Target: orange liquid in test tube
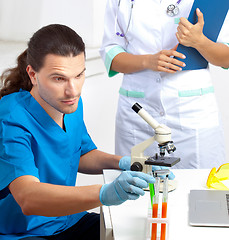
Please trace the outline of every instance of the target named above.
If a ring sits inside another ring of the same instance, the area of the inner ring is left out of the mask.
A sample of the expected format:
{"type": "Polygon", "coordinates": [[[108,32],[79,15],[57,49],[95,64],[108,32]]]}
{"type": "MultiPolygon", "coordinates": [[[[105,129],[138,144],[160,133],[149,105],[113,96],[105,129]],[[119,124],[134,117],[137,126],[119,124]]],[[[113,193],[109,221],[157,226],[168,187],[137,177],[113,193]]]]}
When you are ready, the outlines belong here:
{"type": "MultiPolygon", "coordinates": [[[[151,240],[156,240],[157,236],[157,223],[152,223],[152,229],[151,236],[151,240]]],[[[157,218],[158,216],[158,204],[153,204],[153,209],[152,216],[153,218],[157,218]]]]}
{"type": "MultiPolygon", "coordinates": [[[[160,240],[165,240],[166,234],[166,224],[164,223],[162,224],[161,225],[161,236],[160,240]]],[[[162,202],[162,218],[166,218],[167,216],[167,202],[162,202]]]]}

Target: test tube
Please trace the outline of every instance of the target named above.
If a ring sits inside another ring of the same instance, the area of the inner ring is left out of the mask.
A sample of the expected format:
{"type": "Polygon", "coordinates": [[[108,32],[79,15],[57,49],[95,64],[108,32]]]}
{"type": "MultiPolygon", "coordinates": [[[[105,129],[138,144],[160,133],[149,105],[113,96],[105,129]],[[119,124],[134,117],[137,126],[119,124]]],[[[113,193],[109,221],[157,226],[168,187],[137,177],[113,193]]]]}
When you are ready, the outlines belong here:
{"type": "MultiPolygon", "coordinates": [[[[154,185],[153,183],[149,183],[150,197],[151,203],[151,207],[153,207],[153,199],[155,194],[154,185]]],[[[147,173],[152,176],[153,176],[152,169],[151,167],[151,170],[147,173]]]]}
{"type": "MultiPolygon", "coordinates": [[[[157,176],[157,174],[155,175],[154,192],[153,200],[152,211],[152,218],[158,218],[158,211],[159,195],[160,179],[161,178],[157,176]]],[[[151,240],[156,240],[157,238],[157,223],[152,223],[151,240]]]]}
{"type": "MultiPolygon", "coordinates": [[[[162,218],[166,218],[167,216],[167,210],[168,194],[168,176],[167,174],[163,182],[163,188],[162,205],[162,218]]],[[[167,224],[163,223],[161,225],[161,235],[160,240],[165,240],[166,238],[166,225],[167,224]]]]}

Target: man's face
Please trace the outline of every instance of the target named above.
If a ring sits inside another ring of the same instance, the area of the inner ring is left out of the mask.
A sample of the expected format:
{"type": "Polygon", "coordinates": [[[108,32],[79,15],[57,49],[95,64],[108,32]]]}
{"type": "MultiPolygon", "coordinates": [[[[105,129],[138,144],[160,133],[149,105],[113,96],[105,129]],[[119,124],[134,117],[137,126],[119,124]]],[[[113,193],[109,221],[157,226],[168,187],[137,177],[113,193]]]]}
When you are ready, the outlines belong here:
{"type": "Polygon", "coordinates": [[[31,93],[34,97],[51,117],[56,118],[76,111],[81,93],[82,88],[85,78],[85,56],[83,52],[79,55],[74,57],[66,57],[50,54],[46,56],[44,61],[44,65],[39,72],[34,72],[30,65],[27,67],[27,71],[31,79],[33,86],[31,93]]]}

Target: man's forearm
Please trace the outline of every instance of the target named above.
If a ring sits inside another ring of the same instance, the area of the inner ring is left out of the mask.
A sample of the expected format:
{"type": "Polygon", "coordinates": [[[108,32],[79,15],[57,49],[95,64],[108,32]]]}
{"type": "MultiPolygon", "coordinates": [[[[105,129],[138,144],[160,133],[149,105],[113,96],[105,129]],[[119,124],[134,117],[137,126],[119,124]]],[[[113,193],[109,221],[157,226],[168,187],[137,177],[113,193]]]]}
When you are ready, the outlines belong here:
{"type": "Polygon", "coordinates": [[[70,186],[52,185],[54,184],[41,183],[38,181],[34,181],[35,178],[32,176],[23,176],[13,181],[10,185],[10,190],[25,215],[38,215],[51,217],[56,216],[63,216],[77,213],[97,207],[102,205],[99,199],[99,194],[101,187],[101,185],[82,186],[78,187],[70,186]]]}
{"type": "Polygon", "coordinates": [[[92,174],[102,174],[102,170],[105,169],[119,169],[119,161],[121,158],[121,156],[110,154],[97,150],[93,150],[81,156],[79,167],[79,172],[83,173],[92,174]]]}

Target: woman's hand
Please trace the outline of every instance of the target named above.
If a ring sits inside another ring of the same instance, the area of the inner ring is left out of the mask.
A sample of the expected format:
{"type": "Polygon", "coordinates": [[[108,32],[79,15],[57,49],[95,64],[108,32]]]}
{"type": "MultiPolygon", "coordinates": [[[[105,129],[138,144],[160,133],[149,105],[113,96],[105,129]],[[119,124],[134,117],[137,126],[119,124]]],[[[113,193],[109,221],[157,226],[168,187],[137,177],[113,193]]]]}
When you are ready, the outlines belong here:
{"type": "Polygon", "coordinates": [[[181,44],[188,47],[198,48],[198,46],[205,38],[204,33],[203,35],[204,19],[203,14],[197,7],[196,12],[198,18],[198,22],[195,24],[190,23],[186,18],[180,18],[180,20],[177,30],[176,36],[180,44],[181,44]]]}
{"type": "Polygon", "coordinates": [[[156,54],[150,55],[146,55],[145,62],[145,67],[146,69],[150,69],[154,71],[157,71],[170,73],[174,73],[182,70],[182,67],[185,67],[185,63],[174,58],[175,57],[182,58],[180,59],[184,59],[186,58],[183,54],[176,51],[177,46],[176,45],[173,49],[167,50],[162,50],[156,54]]]}
{"type": "Polygon", "coordinates": [[[191,24],[187,19],[183,18],[180,19],[180,22],[177,28],[177,31],[176,36],[180,44],[181,44],[188,47],[192,47],[196,49],[208,62],[214,65],[223,67],[228,69],[229,65],[229,47],[225,44],[212,41],[206,37],[203,33],[204,21],[204,17],[202,12],[201,12],[197,7],[196,12],[198,18],[198,22],[195,24],[191,24]]]}

